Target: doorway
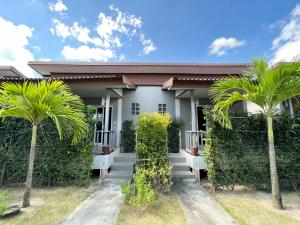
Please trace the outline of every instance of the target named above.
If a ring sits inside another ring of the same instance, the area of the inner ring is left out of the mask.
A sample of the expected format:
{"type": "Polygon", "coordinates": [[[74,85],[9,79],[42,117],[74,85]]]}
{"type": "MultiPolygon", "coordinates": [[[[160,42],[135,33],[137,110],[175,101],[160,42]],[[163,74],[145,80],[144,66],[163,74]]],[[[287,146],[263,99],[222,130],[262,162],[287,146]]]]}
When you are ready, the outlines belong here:
{"type": "Polygon", "coordinates": [[[197,109],[197,114],[198,130],[206,131],[206,122],[205,117],[203,111],[204,107],[202,106],[198,106],[197,109]]]}
{"type": "MultiPolygon", "coordinates": [[[[103,145],[104,138],[105,120],[106,114],[104,105],[99,107],[96,107],[96,116],[95,114],[96,121],[94,137],[94,144],[98,145],[99,144],[103,145]]],[[[110,106],[109,111],[109,120],[108,131],[111,131],[112,125],[112,106],[110,106]]],[[[110,135],[108,135],[108,138],[110,138],[110,135]]],[[[108,144],[109,142],[111,140],[108,140],[108,144]]]]}

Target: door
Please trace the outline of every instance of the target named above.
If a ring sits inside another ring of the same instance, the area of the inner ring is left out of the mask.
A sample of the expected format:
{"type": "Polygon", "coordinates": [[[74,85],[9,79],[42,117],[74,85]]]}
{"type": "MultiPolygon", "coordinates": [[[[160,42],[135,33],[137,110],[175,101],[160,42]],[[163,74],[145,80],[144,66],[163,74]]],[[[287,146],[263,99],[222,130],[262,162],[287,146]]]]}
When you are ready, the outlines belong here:
{"type": "MultiPolygon", "coordinates": [[[[94,139],[94,143],[97,144],[101,144],[102,146],[104,139],[105,121],[105,116],[106,118],[105,111],[105,107],[103,106],[96,108],[96,116],[95,114],[96,121],[94,139]]],[[[112,123],[112,108],[110,105],[109,114],[109,122],[108,131],[111,131],[112,123]]]]}

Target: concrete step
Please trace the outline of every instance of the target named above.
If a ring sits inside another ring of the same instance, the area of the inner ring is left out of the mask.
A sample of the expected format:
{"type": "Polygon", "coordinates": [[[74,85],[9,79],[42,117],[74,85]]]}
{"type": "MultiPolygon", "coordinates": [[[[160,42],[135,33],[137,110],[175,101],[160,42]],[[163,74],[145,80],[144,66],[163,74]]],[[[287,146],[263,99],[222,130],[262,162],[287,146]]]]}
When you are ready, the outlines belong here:
{"type": "Polygon", "coordinates": [[[114,162],[111,167],[111,170],[114,171],[132,171],[133,169],[133,167],[134,163],[132,162],[114,162]]]}
{"type": "Polygon", "coordinates": [[[186,163],[171,163],[172,167],[172,171],[189,171],[190,168],[189,167],[186,163]]]}
{"type": "Polygon", "coordinates": [[[186,162],[186,158],[184,156],[178,155],[179,156],[175,155],[169,155],[169,160],[172,164],[175,163],[185,163],[186,162]]]}
{"type": "Polygon", "coordinates": [[[105,179],[130,179],[132,176],[132,171],[110,171],[110,173],[108,173],[105,179]]]}
{"type": "Polygon", "coordinates": [[[114,157],[114,162],[135,162],[135,156],[120,156],[118,155],[114,157]]]}
{"type": "Polygon", "coordinates": [[[193,173],[189,171],[173,171],[172,174],[172,178],[175,179],[186,179],[193,178],[195,177],[193,173]]]}

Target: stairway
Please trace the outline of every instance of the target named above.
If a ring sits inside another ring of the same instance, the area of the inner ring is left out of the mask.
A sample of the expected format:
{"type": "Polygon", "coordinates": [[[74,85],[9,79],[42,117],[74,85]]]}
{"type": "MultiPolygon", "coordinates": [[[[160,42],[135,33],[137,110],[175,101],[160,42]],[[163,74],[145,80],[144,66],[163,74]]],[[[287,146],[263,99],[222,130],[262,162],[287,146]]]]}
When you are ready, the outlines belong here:
{"type": "Polygon", "coordinates": [[[180,154],[178,153],[170,153],[168,157],[169,157],[170,165],[172,165],[172,178],[175,179],[186,179],[195,178],[194,174],[191,171],[190,173],[190,169],[186,162],[186,158],[180,154]]]}
{"type": "Polygon", "coordinates": [[[113,160],[113,162],[110,171],[107,175],[105,179],[108,180],[129,180],[132,178],[133,170],[133,166],[135,162],[135,153],[120,153],[120,154],[115,156],[113,160]]]}

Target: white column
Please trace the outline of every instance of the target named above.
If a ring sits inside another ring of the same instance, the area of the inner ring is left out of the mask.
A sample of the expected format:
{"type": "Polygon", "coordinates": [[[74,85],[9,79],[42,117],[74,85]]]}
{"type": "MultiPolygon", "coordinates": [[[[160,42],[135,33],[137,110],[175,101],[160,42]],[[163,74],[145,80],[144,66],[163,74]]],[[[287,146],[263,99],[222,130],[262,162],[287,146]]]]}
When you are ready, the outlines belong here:
{"type": "MultiPolygon", "coordinates": [[[[194,90],[192,90],[190,91],[191,95],[191,119],[192,131],[196,131],[197,128],[196,123],[196,108],[195,103],[194,90]]],[[[196,133],[192,133],[192,147],[196,147],[197,146],[196,139],[197,134],[196,133]]]]}
{"type": "Polygon", "coordinates": [[[117,123],[117,147],[120,147],[121,143],[121,137],[122,121],[122,98],[118,98],[118,108],[117,123]]]}
{"type": "Polygon", "coordinates": [[[176,98],[175,99],[175,117],[176,119],[180,119],[180,99],[176,98]]]}
{"type": "Polygon", "coordinates": [[[191,119],[192,131],[196,131],[196,112],[195,101],[194,94],[194,90],[192,90],[190,91],[191,95],[191,119]]]}
{"type": "Polygon", "coordinates": [[[105,115],[104,132],[105,130],[104,137],[104,145],[108,145],[109,144],[108,141],[108,133],[107,133],[109,126],[109,118],[110,100],[110,96],[108,93],[105,100],[105,115]]]}
{"type": "Polygon", "coordinates": [[[288,101],[289,105],[289,107],[291,118],[294,118],[294,111],[291,97],[288,101]]]}

